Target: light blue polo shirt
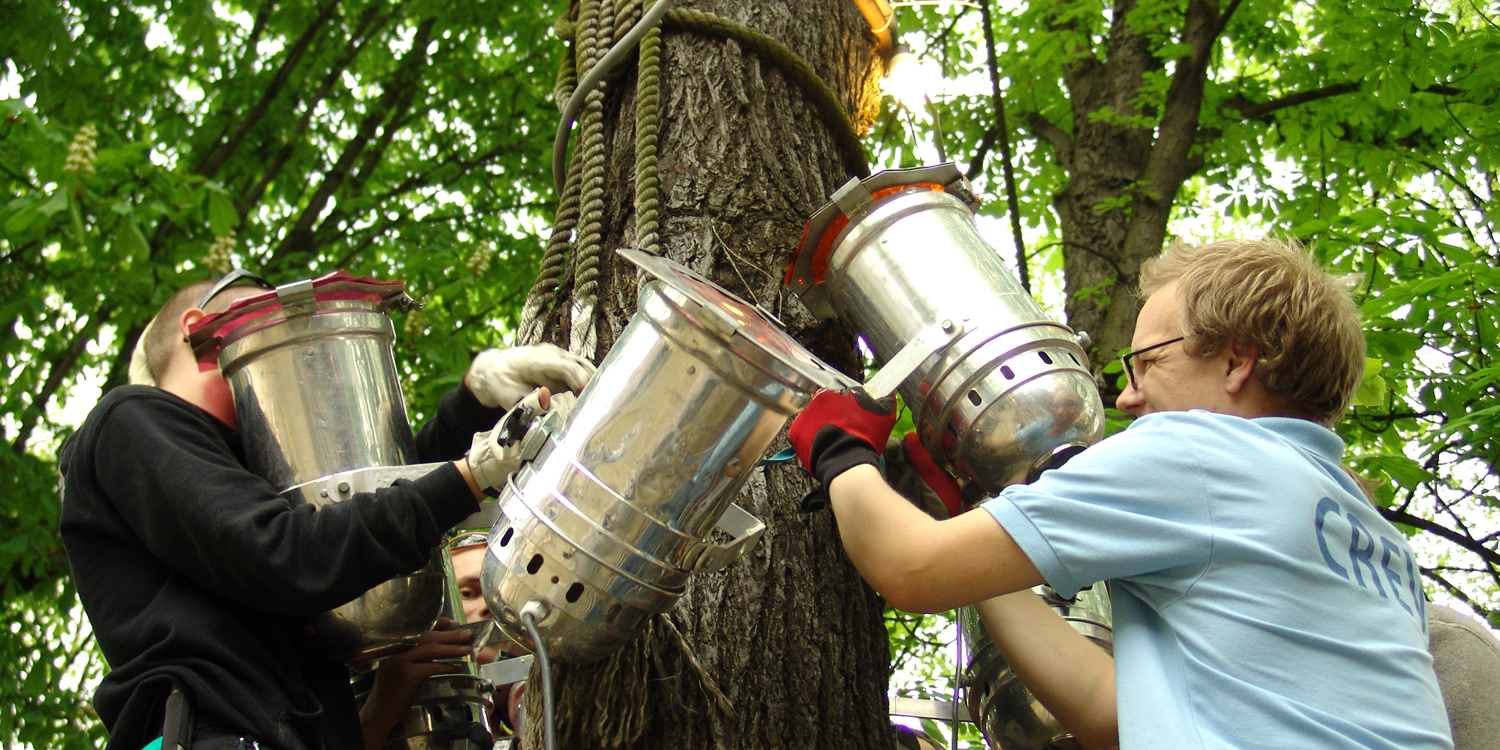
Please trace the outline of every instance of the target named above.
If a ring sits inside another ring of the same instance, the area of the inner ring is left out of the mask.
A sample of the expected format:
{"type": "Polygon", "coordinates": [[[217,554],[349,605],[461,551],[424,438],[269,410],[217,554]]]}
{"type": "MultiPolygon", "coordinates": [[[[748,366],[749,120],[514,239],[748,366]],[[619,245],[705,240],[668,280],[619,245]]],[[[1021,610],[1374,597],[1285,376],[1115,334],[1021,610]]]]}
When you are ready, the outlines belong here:
{"type": "Polygon", "coordinates": [[[1192,410],[1150,414],[1029,485],[1010,487],[984,505],[1021,547],[1051,586],[1066,596],[1101,579],[1111,581],[1119,726],[1122,749],[1231,748],[1379,748],[1393,750],[1453,747],[1445,710],[1427,648],[1425,611],[1417,566],[1403,534],[1371,508],[1339,463],[1345,446],[1333,432],[1309,421],[1287,418],[1248,419],[1192,410]]]}

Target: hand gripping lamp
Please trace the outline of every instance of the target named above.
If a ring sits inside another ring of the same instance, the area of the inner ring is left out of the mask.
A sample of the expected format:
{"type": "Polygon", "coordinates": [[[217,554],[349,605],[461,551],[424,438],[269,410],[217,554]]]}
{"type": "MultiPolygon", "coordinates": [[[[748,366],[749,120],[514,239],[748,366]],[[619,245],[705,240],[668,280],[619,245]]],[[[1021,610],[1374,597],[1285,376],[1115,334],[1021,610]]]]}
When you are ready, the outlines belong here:
{"type": "MultiPolygon", "coordinates": [[[[264,293],[240,298],[225,312],[201,320],[189,337],[200,362],[217,352],[220,369],[231,387],[250,471],[268,480],[288,501],[322,506],[391,484],[395,479],[421,476],[436,465],[404,466],[417,455],[391,351],[394,333],[387,309],[407,309],[413,302],[404,294],[404,282],[380,282],[339,272],[311,281],[294,282],[264,293]]],[[[434,550],[426,567],[410,575],[395,577],[349,603],[312,618],[313,646],[333,658],[354,662],[376,658],[412,643],[433,626],[442,604],[444,579],[440,555],[434,550]]]]}
{"type": "MultiPolygon", "coordinates": [[[[992,750],[1075,750],[1082,746],[1021,682],[989,637],[974,606],[959,609],[959,623],[965,642],[970,644],[973,657],[960,679],[966,706],[992,750]]],[[[1098,586],[1080,591],[1073,600],[1064,600],[1048,587],[1038,586],[1035,590],[1057,614],[1078,632],[1107,652],[1112,653],[1112,613],[1109,596],[1098,586]]]]}
{"type": "Polygon", "coordinates": [[[551,658],[576,664],[602,658],[634,638],[650,616],[673,606],[694,571],[716,570],[741,556],[762,534],[765,524],[731,503],[786,420],[804,408],[819,388],[838,388],[848,381],[804,350],[755,307],[671,261],[632,250],[619,251],[650,275],[640,286],[639,308],[561,425],[553,412],[526,435],[522,456],[530,456],[499,497],[500,516],[490,532],[481,578],[485,598],[504,634],[530,649],[534,642],[520,622],[523,609],[535,613],[537,630],[551,658]],[[706,538],[717,528],[732,539],[721,545],[706,538]]]}
{"type": "Polygon", "coordinates": [[[841,319],[863,337],[882,369],[863,387],[867,395],[878,399],[898,389],[913,415],[920,440],[938,463],[992,495],[1006,484],[1028,480],[1103,436],[1103,406],[1086,363],[1085,338],[1049,318],[1003,267],[996,252],[981,239],[971,213],[973,198],[966,180],[951,163],[934,167],[889,171],[845,184],[810,220],[784,280],[817,316],[841,319]]]}
{"type": "MultiPolygon", "coordinates": [[[[473,656],[440,660],[454,671],[425,678],[407,711],[385,739],[383,750],[489,750],[493,746],[491,716],[494,706],[494,688],[473,656]]],[[[456,549],[484,543],[484,533],[494,521],[495,503],[483,502],[479,511],[455,526],[441,552],[445,576],[442,615],[472,633],[471,647],[475,655],[492,641],[493,623],[489,619],[467,622],[459,590],[459,583],[451,558],[456,549]]],[[[358,704],[363,708],[373,687],[376,675],[386,662],[382,662],[373,670],[366,670],[363,664],[351,665],[352,684],[358,704]]]]}

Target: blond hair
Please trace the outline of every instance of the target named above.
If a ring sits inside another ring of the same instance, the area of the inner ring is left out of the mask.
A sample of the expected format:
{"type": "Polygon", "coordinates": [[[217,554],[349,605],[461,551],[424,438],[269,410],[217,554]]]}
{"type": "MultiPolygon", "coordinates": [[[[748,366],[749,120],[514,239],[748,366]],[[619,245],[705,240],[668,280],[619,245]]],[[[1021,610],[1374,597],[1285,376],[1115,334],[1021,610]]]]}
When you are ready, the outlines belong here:
{"type": "Polygon", "coordinates": [[[1362,379],[1366,346],[1358,312],[1344,281],[1324,271],[1307,251],[1292,241],[1231,239],[1191,248],[1174,241],[1159,257],[1146,261],[1140,272],[1142,296],[1147,296],[1175,281],[1184,304],[1180,321],[1186,352],[1193,356],[1214,356],[1231,345],[1256,347],[1255,373],[1268,393],[1285,400],[1295,412],[1329,426],[1342,416],[1362,379]]]}

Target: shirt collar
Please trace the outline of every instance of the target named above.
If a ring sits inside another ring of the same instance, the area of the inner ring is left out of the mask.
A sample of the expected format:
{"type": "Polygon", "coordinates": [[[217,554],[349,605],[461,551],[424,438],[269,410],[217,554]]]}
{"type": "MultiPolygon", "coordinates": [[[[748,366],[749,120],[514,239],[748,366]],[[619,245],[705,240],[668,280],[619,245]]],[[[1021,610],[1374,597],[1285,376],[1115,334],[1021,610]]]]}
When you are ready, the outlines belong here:
{"type": "Polygon", "coordinates": [[[1290,417],[1261,417],[1251,420],[1254,424],[1269,430],[1333,463],[1341,462],[1346,447],[1344,441],[1329,428],[1309,420],[1290,417]]]}

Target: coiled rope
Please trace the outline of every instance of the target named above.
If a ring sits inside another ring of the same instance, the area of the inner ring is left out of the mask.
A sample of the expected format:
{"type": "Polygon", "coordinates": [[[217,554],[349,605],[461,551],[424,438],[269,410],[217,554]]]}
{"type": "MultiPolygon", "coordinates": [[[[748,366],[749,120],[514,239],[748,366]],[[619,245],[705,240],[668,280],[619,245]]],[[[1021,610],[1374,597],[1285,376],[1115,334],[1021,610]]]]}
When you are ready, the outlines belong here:
{"type": "Polygon", "coordinates": [[[554,177],[561,200],[537,278],[524,305],[517,343],[536,344],[543,337],[547,313],[555,307],[557,289],[571,254],[575,271],[570,317],[569,348],[573,353],[594,359],[597,342],[596,325],[603,228],[605,161],[602,82],[639,41],[635,123],[635,247],[651,254],[660,254],[660,227],[663,220],[657,162],[659,143],[661,25],[732,40],[778,68],[811,101],[831,131],[841,157],[860,178],[869,176],[867,155],[849,116],[833,91],[802,58],[776,39],[733,20],[691,9],[669,9],[672,0],[658,0],[643,14],[644,0],[583,0],[555,25],[560,38],[572,38],[574,54],[564,56],[554,92],[562,114],[553,154],[554,177]],[[562,170],[570,128],[576,114],[580,139],[566,170],[562,170]]]}
{"type": "Polygon", "coordinates": [[[636,99],[636,122],[635,200],[636,222],[635,242],[637,249],[652,255],[660,255],[659,221],[660,217],[660,202],[657,160],[659,137],[659,96],[661,27],[653,27],[641,40],[636,99]]]}

